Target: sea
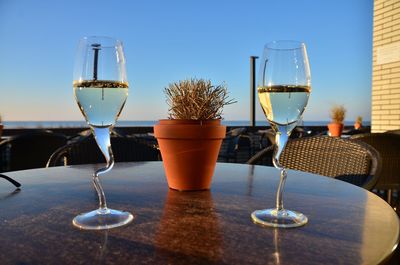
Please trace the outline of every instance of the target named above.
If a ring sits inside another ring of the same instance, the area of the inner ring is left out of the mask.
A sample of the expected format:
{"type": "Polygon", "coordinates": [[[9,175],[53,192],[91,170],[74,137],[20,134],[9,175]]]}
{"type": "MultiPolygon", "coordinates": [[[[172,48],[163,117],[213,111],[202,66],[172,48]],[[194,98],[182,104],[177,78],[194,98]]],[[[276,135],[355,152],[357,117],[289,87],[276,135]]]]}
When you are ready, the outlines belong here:
{"type": "MultiPolygon", "coordinates": [[[[89,127],[85,121],[3,121],[4,127],[8,129],[31,128],[76,128],[89,127]]],[[[134,121],[122,120],[117,122],[116,127],[147,127],[154,126],[158,121],[154,120],[138,121],[134,121]]],[[[222,124],[229,126],[250,126],[250,120],[222,120],[222,124]]],[[[303,121],[298,125],[307,126],[326,126],[330,121],[303,121]]],[[[264,120],[262,121],[256,121],[256,126],[269,126],[269,123],[264,120]]],[[[353,125],[354,121],[347,121],[344,126],[349,126],[353,125]]],[[[370,126],[370,121],[363,121],[363,126],[370,126]]]]}

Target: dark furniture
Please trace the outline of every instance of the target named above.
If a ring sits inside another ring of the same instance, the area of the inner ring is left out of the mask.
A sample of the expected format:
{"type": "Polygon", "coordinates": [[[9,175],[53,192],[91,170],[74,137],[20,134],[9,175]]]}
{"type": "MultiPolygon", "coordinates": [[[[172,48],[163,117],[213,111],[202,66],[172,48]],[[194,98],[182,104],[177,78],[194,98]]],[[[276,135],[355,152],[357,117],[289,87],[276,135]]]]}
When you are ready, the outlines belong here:
{"type": "Polygon", "coordinates": [[[400,135],[400,129],[396,129],[398,130],[391,130],[384,132],[387,133],[391,133],[400,135]]]}
{"type": "MultiPolygon", "coordinates": [[[[364,143],[336,137],[322,136],[313,136],[294,139],[289,140],[280,158],[280,163],[287,168],[297,170],[313,173],[338,179],[363,187],[370,190],[376,185],[381,167],[381,161],[379,153],[372,147],[364,143]]],[[[274,147],[272,146],[259,152],[248,161],[248,164],[272,165],[272,158],[274,147]]]]}
{"type": "Polygon", "coordinates": [[[218,161],[223,162],[234,162],[232,163],[244,162],[251,156],[252,152],[252,142],[250,137],[246,133],[247,129],[243,127],[238,127],[240,128],[235,128],[227,132],[222,144],[218,158],[218,161]]]}
{"type": "MultiPolygon", "coordinates": [[[[390,205],[392,202],[392,190],[400,191],[400,134],[392,133],[369,133],[367,134],[361,134],[352,136],[352,139],[358,140],[366,143],[374,147],[380,154],[382,161],[382,165],[381,170],[379,174],[379,178],[375,188],[379,190],[383,190],[387,191],[387,200],[390,205]]],[[[398,204],[399,200],[395,203],[398,204]]]]}
{"type": "MultiPolygon", "coordinates": [[[[105,159],[97,145],[93,135],[89,134],[74,142],[61,147],[54,152],[48,160],[47,167],[66,165],[73,165],[95,163],[105,163],[105,159]]],[[[130,137],[112,136],[111,138],[111,145],[113,152],[115,162],[151,161],[156,161],[161,160],[159,151],[155,148],[140,142],[135,139],[130,137]]]]}
{"type": "Polygon", "coordinates": [[[18,135],[13,136],[0,143],[0,172],[12,171],[45,167],[49,158],[54,151],[67,143],[67,139],[64,135],[51,132],[47,130],[39,130],[41,131],[28,132],[18,135]]]}
{"type": "Polygon", "coordinates": [[[136,163],[117,163],[112,171],[101,177],[110,207],[132,212],[136,218],[127,226],[106,231],[81,231],[72,225],[72,218],[81,212],[92,210],[98,205],[97,197],[91,184],[92,171],[103,165],[85,165],[39,169],[6,173],[23,185],[21,191],[8,196],[13,190],[7,181],[0,182],[0,247],[0,264],[196,264],[353,264],[377,264],[388,259],[396,247],[399,238],[399,220],[392,208],[378,196],[361,188],[334,179],[303,172],[289,170],[285,194],[285,203],[288,208],[300,211],[308,216],[310,222],[303,227],[292,229],[271,229],[259,227],[251,222],[250,214],[253,210],[274,206],[275,193],[279,177],[277,170],[271,167],[217,163],[211,191],[179,192],[168,189],[161,161],[136,163]]]}

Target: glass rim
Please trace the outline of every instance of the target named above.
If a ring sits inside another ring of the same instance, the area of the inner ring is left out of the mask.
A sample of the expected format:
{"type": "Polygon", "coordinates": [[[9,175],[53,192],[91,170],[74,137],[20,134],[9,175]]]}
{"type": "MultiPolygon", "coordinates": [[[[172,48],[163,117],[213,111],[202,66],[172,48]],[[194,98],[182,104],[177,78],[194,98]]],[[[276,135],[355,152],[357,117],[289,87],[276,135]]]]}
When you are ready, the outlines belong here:
{"type": "Polygon", "coordinates": [[[277,40],[273,41],[266,43],[264,47],[265,49],[276,50],[294,50],[301,49],[305,47],[305,43],[300,41],[292,40],[277,40]]]}
{"type": "Polygon", "coordinates": [[[93,41],[93,44],[95,41],[93,40],[106,40],[106,45],[102,45],[102,48],[114,48],[118,46],[122,46],[122,41],[113,37],[106,36],[102,35],[93,35],[91,36],[85,36],[80,39],[81,42],[85,42],[90,43],[93,41]],[[108,43],[110,43],[115,43],[112,45],[108,43]]]}

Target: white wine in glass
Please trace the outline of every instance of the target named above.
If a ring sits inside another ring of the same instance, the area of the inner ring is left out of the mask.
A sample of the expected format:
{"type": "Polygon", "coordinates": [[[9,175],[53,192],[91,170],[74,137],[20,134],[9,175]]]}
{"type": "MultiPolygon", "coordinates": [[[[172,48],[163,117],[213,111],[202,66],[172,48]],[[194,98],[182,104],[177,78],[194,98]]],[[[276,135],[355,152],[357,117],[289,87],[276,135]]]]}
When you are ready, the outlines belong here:
{"type": "Polygon", "coordinates": [[[100,169],[95,172],[93,176],[93,183],[98,195],[99,201],[99,208],[90,212],[84,213],[77,216],[73,219],[73,224],[82,229],[96,230],[113,228],[127,224],[133,220],[133,216],[131,213],[108,208],[104,192],[99,180],[99,176],[110,171],[114,164],[114,159],[111,147],[110,136],[110,131],[115,124],[123,108],[127,98],[129,85],[126,78],[125,61],[122,44],[120,41],[107,37],[85,37],[80,41],[75,62],[73,87],[75,98],[81,111],[90,127],[98,146],[106,159],[106,167],[100,169]]]}
{"type": "Polygon", "coordinates": [[[258,87],[258,94],[260,103],[266,117],[276,134],[276,146],[273,158],[273,165],[280,170],[280,180],[276,196],[276,207],[271,209],[258,210],[254,211],[251,215],[253,222],[262,226],[288,228],[301,226],[307,223],[308,219],[304,214],[294,211],[284,209],[283,204],[283,192],[287,174],[286,170],[279,162],[280,156],[292,131],[300,120],[307,105],[311,90],[311,77],[308,59],[306,51],[305,44],[297,41],[276,41],[266,45],[261,63],[258,87]]]}
{"type": "Polygon", "coordinates": [[[82,81],[74,81],[73,87],[76,100],[89,125],[97,127],[106,127],[113,126],[115,122],[122,110],[128,95],[128,83],[116,81],[93,81],[86,80],[82,81]]]}

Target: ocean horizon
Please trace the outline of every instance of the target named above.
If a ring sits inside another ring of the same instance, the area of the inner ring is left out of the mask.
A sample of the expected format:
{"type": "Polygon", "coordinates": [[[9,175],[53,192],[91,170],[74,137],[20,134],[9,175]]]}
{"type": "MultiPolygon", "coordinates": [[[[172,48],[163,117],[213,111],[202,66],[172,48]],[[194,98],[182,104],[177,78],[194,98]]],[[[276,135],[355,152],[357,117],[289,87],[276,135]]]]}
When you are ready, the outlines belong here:
{"type": "MultiPolygon", "coordinates": [[[[85,121],[3,121],[4,128],[7,129],[32,128],[72,128],[89,127],[85,121]]],[[[116,127],[147,127],[154,126],[158,122],[157,120],[135,121],[122,120],[117,122],[116,127]]],[[[250,126],[250,120],[222,120],[222,124],[229,126],[250,126]]],[[[326,126],[330,121],[302,121],[299,126],[326,126]]],[[[256,126],[269,126],[268,122],[264,120],[259,120],[261,121],[256,121],[256,126]]],[[[350,126],[354,124],[354,121],[345,121],[345,126],[350,126]]],[[[363,126],[370,126],[370,121],[363,121],[363,126]]]]}

